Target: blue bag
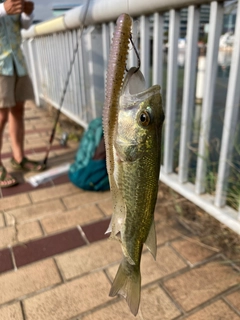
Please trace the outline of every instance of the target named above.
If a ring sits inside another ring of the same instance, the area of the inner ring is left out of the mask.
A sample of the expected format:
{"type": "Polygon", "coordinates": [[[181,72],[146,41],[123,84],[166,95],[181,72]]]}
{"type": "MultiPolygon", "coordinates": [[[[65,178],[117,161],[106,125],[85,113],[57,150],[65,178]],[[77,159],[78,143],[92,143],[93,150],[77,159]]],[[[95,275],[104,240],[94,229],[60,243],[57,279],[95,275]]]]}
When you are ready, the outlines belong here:
{"type": "Polygon", "coordinates": [[[92,191],[105,191],[110,189],[109,184],[108,176],[106,166],[106,155],[104,142],[103,137],[102,121],[101,118],[97,118],[90,122],[88,129],[85,132],[82,138],[75,158],[75,162],[70,166],[68,174],[70,180],[73,184],[82,189],[92,191]]]}

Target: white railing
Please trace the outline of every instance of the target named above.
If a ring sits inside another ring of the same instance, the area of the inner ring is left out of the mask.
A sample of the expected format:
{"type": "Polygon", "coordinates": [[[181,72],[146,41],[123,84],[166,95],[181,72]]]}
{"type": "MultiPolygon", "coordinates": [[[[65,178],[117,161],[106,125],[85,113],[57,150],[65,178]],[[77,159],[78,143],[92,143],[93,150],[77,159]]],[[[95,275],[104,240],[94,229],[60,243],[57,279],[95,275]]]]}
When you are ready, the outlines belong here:
{"type": "MultiPolygon", "coordinates": [[[[34,86],[36,102],[39,106],[43,99],[58,108],[76,43],[80,41],[62,110],[67,115],[85,127],[93,118],[101,116],[104,99],[104,85],[110,44],[114,28],[114,22],[121,13],[126,12],[134,18],[133,29],[133,37],[136,47],[140,49],[141,68],[148,85],[158,83],[162,86],[166,119],[164,128],[163,161],[160,178],[165,183],[235,231],[240,234],[240,182],[234,196],[234,205],[230,207],[228,203],[230,168],[236,163],[235,169],[240,178],[240,151],[236,154],[236,143],[240,144],[240,136],[235,137],[239,118],[240,84],[240,0],[238,1],[234,43],[231,60],[231,67],[228,81],[222,82],[217,77],[219,44],[225,7],[223,1],[163,0],[138,1],[134,0],[92,0],[87,11],[84,5],[68,11],[65,15],[34,26],[23,34],[23,44],[34,86]],[[203,4],[210,4],[209,28],[206,57],[198,59],[198,38],[201,21],[201,9],[203,4]],[[218,165],[217,172],[214,176],[214,186],[209,195],[206,183],[209,173],[208,165],[211,146],[212,132],[217,126],[220,151],[214,160],[218,165]],[[182,8],[187,8],[187,44],[184,56],[184,69],[178,67],[179,48],[178,43],[182,8]],[[166,12],[169,18],[168,43],[168,53],[163,53],[166,12]],[[200,83],[203,83],[202,103],[196,104],[196,96],[200,83]],[[213,124],[220,108],[222,108],[223,122],[213,124]],[[202,72],[200,65],[204,58],[205,64],[204,81],[197,80],[202,72]],[[196,173],[190,175],[194,166],[190,161],[195,156],[196,173]],[[223,97],[218,106],[218,96],[222,95],[226,90],[226,104],[223,97]],[[81,27],[85,13],[84,29],[80,40],[81,27]],[[191,151],[194,142],[195,147],[195,154],[191,151]],[[194,135],[192,122],[196,119],[194,126],[194,135]],[[237,206],[237,197],[239,202],[239,210],[237,206]],[[181,75],[184,71],[184,79],[181,75]]],[[[133,50],[130,50],[128,65],[136,65],[136,57],[133,50]]]]}

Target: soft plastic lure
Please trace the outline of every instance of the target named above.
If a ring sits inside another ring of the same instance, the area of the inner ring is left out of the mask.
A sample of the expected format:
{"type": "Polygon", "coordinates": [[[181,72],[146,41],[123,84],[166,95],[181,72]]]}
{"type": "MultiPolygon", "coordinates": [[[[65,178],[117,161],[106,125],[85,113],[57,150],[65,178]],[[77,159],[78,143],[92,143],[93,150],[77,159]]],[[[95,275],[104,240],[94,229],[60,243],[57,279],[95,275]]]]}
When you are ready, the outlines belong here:
{"type": "MultiPolygon", "coordinates": [[[[105,143],[106,147],[107,159],[107,166],[108,172],[110,176],[113,174],[114,163],[113,162],[113,135],[117,120],[119,98],[123,82],[123,78],[125,69],[128,52],[129,44],[131,33],[132,20],[130,16],[126,14],[121,14],[118,19],[115,30],[111,47],[107,73],[106,84],[105,101],[103,111],[103,123],[105,143]]],[[[113,184],[110,177],[110,182],[111,190],[114,188],[113,184]]]]}

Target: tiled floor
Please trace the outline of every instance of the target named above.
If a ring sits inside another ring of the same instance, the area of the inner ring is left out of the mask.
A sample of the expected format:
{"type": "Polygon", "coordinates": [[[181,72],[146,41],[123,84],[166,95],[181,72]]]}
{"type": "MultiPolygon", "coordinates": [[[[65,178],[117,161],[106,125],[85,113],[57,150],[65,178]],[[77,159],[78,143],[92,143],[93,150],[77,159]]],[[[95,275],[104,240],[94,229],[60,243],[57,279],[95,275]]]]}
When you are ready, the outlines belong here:
{"type": "MultiPolygon", "coordinates": [[[[188,202],[179,196],[168,191],[166,187],[160,186],[155,215],[158,249],[156,262],[144,248],[141,265],[142,281],[142,294],[140,311],[136,318],[131,315],[125,301],[121,298],[110,298],[108,294],[110,286],[122,256],[120,245],[117,241],[109,241],[105,234],[112,211],[111,197],[109,192],[88,192],[78,189],[69,182],[66,174],[36,188],[31,187],[25,180],[26,175],[16,174],[22,183],[15,187],[2,190],[0,201],[0,320],[61,320],[66,319],[103,320],[107,319],[120,320],[124,319],[155,320],[181,319],[196,320],[233,320],[240,319],[240,273],[232,262],[227,260],[220,251],[202,244],[186,229],[175,220],[171,219],[171,213],[176,202],[188,202]]],[[[28,154],[37,159],[44,159],[45,146],[53,121],[45,111],[28,104],[26,112],[26,149],[28,154]]],[[[56,140],[50,154],[49,165],[53,167],[74,159],[77,144],[69,143],[67,148],[62,148],[56,140]]],[[[9,136],[5,133],[4,142],[4,164],[10,169],[8,162],[11,156],[9,136]]]]}

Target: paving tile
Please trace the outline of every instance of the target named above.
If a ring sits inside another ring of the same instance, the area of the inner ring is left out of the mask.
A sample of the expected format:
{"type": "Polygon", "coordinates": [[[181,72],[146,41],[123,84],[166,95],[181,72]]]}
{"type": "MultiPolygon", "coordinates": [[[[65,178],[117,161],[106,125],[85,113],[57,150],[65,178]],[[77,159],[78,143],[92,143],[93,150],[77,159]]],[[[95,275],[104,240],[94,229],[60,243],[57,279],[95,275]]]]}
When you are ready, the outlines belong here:
{"type": "Polygon", "coordinates": [[[8,227],[2,228],[0,230],[0,248],[3,248],[13,244],[16,242],[16,237],[15,228],[12,226],[8,227]]]}
{"type": "MultiPolygon", "coordinates": [[[[70,163],[70,164],[74,162],[74,159],[76,154],[76,150],[70,150],[72,149],[67,150],[64,149],[60,150],[57,151],[55,149],[52,153],[52,157],[50,162],[52,166],[58,166],[62,164],[63,163],[70,163]]],[[[68,178],[68,182],[70,181],[68,178]]]]}
{"type": "Polygon", "coordinates": [[[40,120],[39,122],[34,122],[34,128],[38,129],[45,128],[45,130],[52,130],[53,126],[53,121],[47,121],[43,124],[40,120]]]}
{"type": "Polygon", "coordinates": [[[74,208],[80,206],[84,204],[91,203],[101,202],[103,199],[110,198],[110,192],[90,192],[84,191],[82,193],[70,196],[64,197],[63,200],[64,203],[68,209],[74,208]]]}
{"type": "Polygon", "coordinates": [[[122,298],[119,302],[108,305],[95,312],[91,312],[90,314],[85,316],[79,319],[86,320],[124,320],[140,320],[140,316],[133,316],[129,310],[127,303],[122,298]]]}
{"type": "MultiPolygon", "coordinates": [[[[45,146],[39,147],[35,147],[34,150],[35,153],[39,153],[43,152],[46,153],[46,151],[47,145],[45,146]]],[[[51,151],[57,150],[61,150],[63,149],[67,151],[68,149],[69,148],[65,147],[64,148],[58,144],[56,145],[52,145],[51,147],[51,151]]]]}
{"type": "Polygon", "coordinates": [[[5,223],[3,213],[0,213],[0,228],[5,226],[5,223]]]}
{"type": "Polygon", "coordinates": [[[33,241],[26,243],[28,244],[13,246],[13,250],[17,267],[20,267],[27,264],[49,257],[78,247],[85,245],[85,242],[81,236],[79,231],[77,229],[73,229],[62,233],[46,237],[33,241]]]}
{"type": "Polygon", "coordinates": [[[26,137],[25,140],[25,148],[30,148],[46,146],[48,141],[47,141],[46,137],[44,138],[45,137],[40,137],[33,139],[28,139],[28,137],[26,137]]]}
{"type": "Polygon", "coordinates": [[[143,285],[150,282],[168,275],[186,267],[186,265],[175,253],[169,246],[164,246],[159,248],[158,248],[157,252],[156,263],[154,260],[151,254],[147,251],[143,254],[142,267],[141,265],[142,273],[142,283],[143,285]]]}
{"type": "Polygon", "coordinates": [[[180,241],[176,241],[172,242],[172,246],[188,261],[192,264],[194,264],[202,261],[216,253],[216,252],[202,246],[200,242],[199,243],[186,240],[178,240],[180,241]]]}
{"type": "Polygon", "coordinates": [[[168,320],[173,319],[181,314],[173,303],[160,287],[155,284],[141,291],[141,296],[140,307],[138,315],[136,317],[132,315],[128,307],[127,302],[123,299],[119,299],[118,303],[114,303],[105,307],[82,318],[80,319],[87,320],[106,320],[104,319],[113,320],[120,320],[124,319],[129,320],[143,320],[168,320]]]}
{"type": "Polygon", "coordinates": [[[24,124],[26,130],[34,130],[35,129],[33,124],[25,122],[25,126],[24,124]]]}
{"type": "Polygon", "coordinates": [[[49,131],[44,128],[34,128],[36,129],[29,130],[25,130],[25,135],[27,136],[33,134],[38,134],[38,133],[42,136],[46,135],[48,132],[49,131]]]}
{"type": "MultiPolygon", "coordinates": [[[[13,264],[11,254],[9,249],[7,247],[6,249],[0,250],[0,273],[2,273],[10,270],[13,269],[13,264]]],[[[0,318],[1,320],[1,316],[0,318]]]]}
{"type": "Polygon", "coordinates": [[[181,315],[180,311],[177,309],[175,305],[166,294],[158,285],[155,284],[147,288],[142,291],[141,303],[140,307],[142,312],[143,318],[139,318],[141,319],[150,320],[168,320],[173,319],[178,316],[181,315]]]}
{"type": "Polygon", "coordinates": [[[215,320],[231,320],[239,320],[240,318],[235,312],[231,310],[229,306],[225,303],[220,300],[210,305],[190,316],[185,319],[188,320],[204,320],[208,319],[215,320]]]}
{"type": "Polygon", "coordinates": [[[111,198],[107,198],[109,199],[106,199],[98,203],[99,208],[103,211],[105,215],[110,216],[112,215],[113,211],[112,199],[111,198]]]}
{"type": "Polygon", "coordinates": [[[165,224],[160,223],[156,223],[155,225],[157,238],[157,244],[159,245],[172,240],[180,236],[181,234],[173,228],[172,227],[165,224]]]}
{"type": "Polygon", "coordinates": [[[99,273],[94,273],[67,283],[28,299],[24,300],[23,304],[27,319],[42,320],[42,319],[53,320],[64,320],[69,319],[80,314],[96,307],[110,300],[108,296],[109,287],[109,283],[103,272],[97,272],[99,273]]]}
{"type": "Polygon", "coordinates": [[[39,139],[41,137],[41,133],[39,131],[37,132],[29,130],[25,132],[25,138],[27,141],[31,141],[37,139],[39,139]]]}
{"type": "Polygon", "coordinates": [[[45,202],[26,206],[22,208],[11,210],[6,213],[7,224],[12,223],[12,217],[14,217],[15,218],[17,222],[21,222],[29,220],[38,219],[38,218],[52,214],[58,213],[64,211],[65,209],[63,205],[59,199],[55,200],[47,201],[45,202]]]}
{"type": "Polygon", "coordinates": [[[25,117],[25,121],[30,121],[31,123],[31,120],[38,120],[38,122],[41,118],[38,116],[32,116],[34,115],[30,116],[30,115],[29,113],[27,117],[25,117]]]}
{"type": "Polygon", "coordinates": [[[2,154],[6,153],[10,153],[11,151],[11,144],[9,143],[7,143],[3,141],[3,145],[1,150],[2,154]]]}
{"type": "Polygon", "coordinates": [[[73,227],[77,225],[84,225],[103,218],[103,216],[99,209],[97,208],[95,204],[91,204],[89,205],[83,206],[73,210],[60,213],[53,216],[47,217],[42,219],[41,222],[44,229],[48,234],[73,227]]]}
{"type": "Polygon", "coordinates": [[[17,270],[18,271],[11,271],[0,275],[0,305],[26,295],[48,287],[61,282],[61,280],[55,264],[52,259],[48,259],[25,267],[17,270]]]}
{"type": "Polygon", "coordinates": [[[17,195],[9,197],[3,198],[0,199],[0,206],[1,210],[7,210],[15,208],[19,208],[19,207],[27,205],[31,203],[29,198],[27,194],[20,194],[22,195],[17,195]]]}
{"type": "MultiPolygon", "coordinates": [[[[165,276],[166,276],[183,268],[187,266],[173,251],[170,247],[166,246],[167,247],[162,247],[158,248],[156,262],[150,253],[146,251],[142,254],[141,263],[141,278],[142,278],[141,282],[142,286],[158,280],[165,276]]],[[[112,279],[114,278],[116,274],[118,269],[118,265],[109,268],[109,273],[112,279]]]]}
{"type": "Polygon", "coordinates": [[[17,238],[18,242],[25,242],[42,236],[43,234],[42,230],[38,221],[33,221],[28,223],[17,225],[17,229],[18,233],[17,234],[17,238]]]}
{"type": "MultiPolygon", "coordinates": [[[[26,182],[22,183],[20,183],[17,185],[10,188],[8,188],[2,189],[2,191],[3,197],[7,197],[15,195],[20,195],[24,193],[26,193],[35,189],[35,188],[28,183],[26,182]]],[[[36,188],[41,188],[49,186],[51,186],[51,184],[50,183],[46,183],[44,186],[42,185],[36,188]]]]}
{"type": "MultiPolygon", "coordinates": [[[[42,150],[42,148],[45,148],[45,151],[48,144],[48,140],[47,137],[43,138],[42,136],[41,138],[33,140],[28,141],[25,145],[25,147],[29,149],[32,148],[34,149],[32,150],[42,150]]],[[[55,146],[59,147],[59,143],[59,141],[54,140],[51,147],[55,146]]],[[[60,146],[61,149],[63,147],[61,146],[60,146]]]]}
{"type": "Polygon", "coordinates": [[[72,184],[71,183],[67,183],[57,186],[55,186],[45,189],[38,190],[30,192],[30,196],[32,200],[35,204],[35,202],[45,201],[50,199],[63,197],[63,196],[76,193],[80,190],[72,184]]]}
{"type": "Polygon", "coordinates": [[[165,285],[177,302],[182,305],[184,309],[188,311],[197,306],[219,294],[229,288],[239,283],[240,279],[240,274],[234,270],[231,266],[226,265],[224,261],[214,261],[216,262],[209,263],[198,268],[192,269],[183,274],[169,280],[165,282],[165,285]]]}
{"type": "Polygon", "coordinates": [[[233,306],[240,312],[240,290],[237,291],[231,294],[226,297],[227,301],[233,306]]]}
{"type": "Polygon", "coordinates": [[[82,229],[85,234],[87,238],[90,243],[93,242],[98,241],[103,239],[107,239],[109,236],[109,234],[105,234],[106,230],[107,230],[110,222],[110,219],[106,219],[101,221],[87,225],[82,227],[82,229]]]}
{"type": "Polygon", "coordinates": [[[65,278],[68,279],[85,274],[99,268],[102,268],[110,264],[115,263],[121,260],[122,256],[122,252],[121,247],[117,241],[111,240],[105,240],[94,243],[88,246],[83,247],[72,252],[67,253],[60,256],[56,257],[57,264],[58,264],[65,278]]]}
{"type": "Polygon", "coordinates": [[[19,302],[14,304],[9,305],[2,307],[4,308],[0,308],[0,319],[7,320],[25,320],[23,319],[22,310],[19,302]]]}

